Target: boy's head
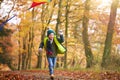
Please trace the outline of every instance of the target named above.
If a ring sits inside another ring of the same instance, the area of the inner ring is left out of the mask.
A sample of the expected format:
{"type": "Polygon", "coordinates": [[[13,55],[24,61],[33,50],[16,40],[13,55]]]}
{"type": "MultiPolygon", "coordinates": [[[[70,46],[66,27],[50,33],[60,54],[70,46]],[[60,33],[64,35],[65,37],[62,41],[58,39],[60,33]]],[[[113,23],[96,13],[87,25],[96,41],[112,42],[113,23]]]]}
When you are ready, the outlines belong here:
{"type": "Polygon", "coordinates": [[[48,35],[49,39],[53,39],[55,34],[55,32],[51,29],[50,28],[47,32],[47,37],[48,35]]]}

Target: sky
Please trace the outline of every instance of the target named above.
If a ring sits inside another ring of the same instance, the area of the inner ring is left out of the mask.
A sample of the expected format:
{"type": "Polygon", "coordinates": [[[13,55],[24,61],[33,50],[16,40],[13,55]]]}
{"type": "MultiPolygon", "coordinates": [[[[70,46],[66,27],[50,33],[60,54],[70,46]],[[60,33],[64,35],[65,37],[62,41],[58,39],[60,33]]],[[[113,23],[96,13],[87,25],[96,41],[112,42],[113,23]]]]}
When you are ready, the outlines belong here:
{"type": "MultiPolygon", "coordinates": [[[[14,15],[18,15],[19,13],[16,11],[17,12],[13,11],[15,12],[11,11],[11,12],[9,11],[13,8],[12,7],[13,3],[9,0],[6,1],[7,0],[4,0],[4,1],[1,5],[0,14],[0,19],[3,19],[4,17],[9,15],[10,17],[8,19],[14,16],[14,15]],[[10,12],[10,14],[8,13],[10,12]]],[[[7,23],[18,24],[20,23],[20,18],[18,18],[17,16],[13,18],[7,23]]]]}

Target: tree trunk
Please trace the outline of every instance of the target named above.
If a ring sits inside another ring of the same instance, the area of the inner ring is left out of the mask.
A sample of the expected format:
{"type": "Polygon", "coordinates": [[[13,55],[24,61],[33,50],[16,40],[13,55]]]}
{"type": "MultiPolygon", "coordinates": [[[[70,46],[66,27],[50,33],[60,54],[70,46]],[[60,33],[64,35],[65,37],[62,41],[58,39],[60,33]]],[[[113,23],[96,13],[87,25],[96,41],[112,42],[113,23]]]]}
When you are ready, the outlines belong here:
{"type": "Polygon", "coordinates": [[[21,50],[21,46],[20,42],[21,44],[20,39],[21,35],[20,37],[20,30],[19,32],[19,41],[18,39],[19,48],[18,59],[19,57],[18,62],[18,70],[21,70],[21,51],[20,48],[21,50]]]}
{"type": "Polygon", "coordinates": [[[90,42],[89,44],[88,31],[89,17],[89,12],[90,8],[89,10],[90,6],[90,0],[86,0],[85,2],[85,6],[83,20],[83,24],[82,22],[83,28],[82,37],[83,39],[85,52],[87,65],[86,64],[86,68],[91,68],[93,63],[92,64],[93,60],[93,55],[91,49],[90,42]]]}
{"type": "Polygon", "coordinates": [[[22,60],[22,70],[25,70],[26,68],[26,59],[27,57],[26,48],[27,50],[26,45],[26,38],[27,37],[23,38],[23,47],[22,60]]]}
{"type": "Polygon", "coordinates": [[[18,57],[19,58],[18,61],[18,70],[21,70],[21,54],[19,54],[18,57]]]}
{"type": "MultiPolygon", "coordinates": [[[[66,16],[65,19],[66,20],[65,27],[65,46],[67,50],[67,45],[68,41],[67,43],[68,35],[68,21],[69,9],[69,3],[68,5],[69,0],[67,0],[66,10],[65,15],[66,16]]],[[[64,68],[67,68],[67,52],[66,50],[64,57],[64,68]]]]}
{"type": "Polygon", "coordinates": [[[120,0],[113,0],[112,5],[111,3],[111,8],[110,17],[108,25],[108,29],[105,42],[104,53],[103,52],[102,62],[101,66],[104,67],[106,67],[107,63],[108,65],[108,61],[110,58],[111,49],[113,34],[114,28],[116,16],[117,9],[119,1],[120,0]]]}
{"type": "Polygon", "coordinates": [[[29,37],[28,50],[28,56],[26,61],[26,65],[27,69],[30,69],[31,67],[31,61],[32,49],[31,45],[32,41],[32,36],[31,38],[32,31],[31,33],[32,29],[31,31],[32,26],[31,28],[30,26],[29,37]]]}
{"type": "Polygon", "coordinates": [[[28,70],[29,69],[31,68],[31,61],[32,53],[33,43],[34,35],[33,30],[34,26],[34,9],[33,7],[32,14],[32,21],[33,25],[31,26],[30,27],[29,34],[29,38],[28,51],[28,55],[26,65],[28,70]]]}
{"type": "Polygon", "coordinates": [[[13,68],[12,61],[11,60],[7,62],[8,67],[13,71],[16,70],[14,66],[13,68]]]}
{"type": "Polygon", "coordinates": [[[40,54],[36,57],[38,57],[37,66],[37,68],[40,68],[41,70],[42,66],[42,55],[40,54]]]}
{"type": "Polygon", "coordinates": [[[60,20],[61,12],[61,6],[62,0],[59,0],[58,6],[59,4],[59,6],[57,18],[56,29],[56,35],[58,35],[58,29],[60,28],[58,28],[60,24],[60,20]]]}
{"type": "MultiPolygon", "coordinates": [[[[47,27],[44,27],[44,4],[42,7],[42,15],[41,13],[42,18],[41,16],[42,25],[41,28],[42,26],[41,38],[41,42],[42,42],[45,36],[45,33],[47,29],[47,27]]],[[[37,59],[38,57],[37,61],[38,59],[37,64],[37,66],[36,67],[41,69],[42,67],[42,59],[43,61],[42,53],[39,53],[38,51],[37,59]]]]}
{"type": "Polygon", "coordinates": [[[30,56],[28,68],[31,69],[31,63],[32,59],[31,61],[33,50],[32,52],[33,47],[34,43],[33,45],[34,35],[34,23],[33,21],[33,25],[31,33],[31,39],[32,37],[31,43],[30,56]]]}

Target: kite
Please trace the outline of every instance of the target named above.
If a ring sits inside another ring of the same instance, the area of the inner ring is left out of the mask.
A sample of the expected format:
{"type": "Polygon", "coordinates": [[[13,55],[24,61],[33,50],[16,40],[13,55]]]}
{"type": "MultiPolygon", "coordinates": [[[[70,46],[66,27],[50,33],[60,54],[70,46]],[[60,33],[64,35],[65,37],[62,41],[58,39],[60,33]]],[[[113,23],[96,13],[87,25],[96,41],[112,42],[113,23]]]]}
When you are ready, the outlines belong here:
{"type": "Polygon", "coordinates": [[[42,4],[51,2],[51,0],[33,0],[33,2],[30,8],[29,9],[39,5],[42,4]]]}

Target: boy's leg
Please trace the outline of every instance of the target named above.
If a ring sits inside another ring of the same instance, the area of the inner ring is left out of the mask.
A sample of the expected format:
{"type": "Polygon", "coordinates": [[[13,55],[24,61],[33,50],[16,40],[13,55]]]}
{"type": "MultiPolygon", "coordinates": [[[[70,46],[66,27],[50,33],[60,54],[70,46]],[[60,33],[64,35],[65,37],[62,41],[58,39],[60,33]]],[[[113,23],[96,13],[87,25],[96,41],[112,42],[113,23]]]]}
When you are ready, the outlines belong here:
{"type": "Polygon", "coordinates": [[[53,66],[53,75],[52,73],[51,77],[54,77],[54,70],[56,63],[56,59],[58,58],[54,57],[52,58],[53,66]]]}
{"type": "Polygon", "coordinates": [[[53,74],[53,70],[54,64],[53,66],[52,58],[47,58],[49,66],[49,71],[51,76],[53,74]]]}
{"type": "Polygon", "coordinates": [[[52,60],[53,62],[53,68],[55,68],[56,64],[56,62],[57,58],[55,57],[54,56],[52,60]]]}

